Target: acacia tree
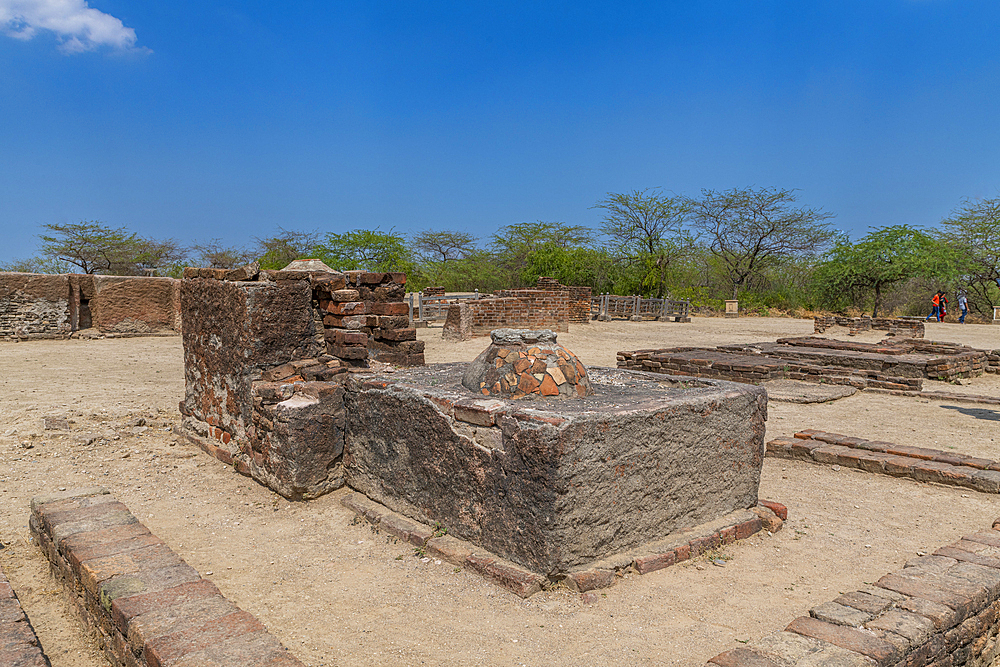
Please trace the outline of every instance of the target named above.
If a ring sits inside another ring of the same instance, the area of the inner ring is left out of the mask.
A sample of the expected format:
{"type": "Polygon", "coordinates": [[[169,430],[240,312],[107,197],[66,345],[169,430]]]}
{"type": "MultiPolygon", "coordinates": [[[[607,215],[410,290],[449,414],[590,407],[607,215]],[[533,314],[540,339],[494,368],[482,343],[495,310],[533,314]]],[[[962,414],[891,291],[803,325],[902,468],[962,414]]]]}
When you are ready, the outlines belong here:
{"type": "Polygon", "coordinates": [[[392,231],[382,232],[375,230],[357,229],[340,234],[328,233],[323,241],[316,245],[317,255],[332,268],[339,270],[359,270],[385,272],[410,272],[413,266],[411,256],[404,238],[392,231]]]}
{"type": "Polygon", "coordinates": [[[163,270],[175,267],[183,261],[186,255],[186,249],[173,239],[159,240],[141,237],[123,227],[112,228],[98,221],[42,225],[49,233],[40,234],[42,256],[53,262],[63,262],[77,267],[87,274],[111,274],[122,275],[155,274],[163,270]]]}
{"type": "Polygon", "coordinates": [[[415,235],[412,240],[412,244],[424,261],[435,263],[443,263],[467,258],[474,252],[477,238],[469,233],[454,231],[436,231],[428,229],[415,235]]]}
{"type": "Polygon", "coordinates": [[[834,215],[817,208],[795,207],[796,198],[792,190],[773,188],[757,188],[747,187],[723,191],[703,190],[701,198],[690,200],[692,225],[705,236],[709,252],[719,260],[732,287],[732,298],[737,300],[740,288],[759,275],[763,268],[801,253],[811,254],[820,252],[834,239],[834,233],[825,221],[834,215]]]}
{"type": "Polygon", "coordinates": [[[41,254],[51,260],[64,262],[80,268],[84,274],[112,273],[129,263],[138,253],[141,240],[136,234],[129,232],[123,227],[114,229],[97,220],[77,223],[42,225],[49,232],[38,235],[41,242],[41,254]]]}
{"type": "Polygon", "coordinates": [[[614,253],[629,263],[642,266],[644,286],[655,284],[656,297],[664,297],[666,276],[670,267],[685,256],[689,255],[696,245],[696,237],[684,228],[691,209],[691,202],[684,197],[664,195],[660,190],[643,189],[625,193],[609,193],[592,207],[602,209],[606,212],[601,224],[602,231],[610,240],[610,245],[614,253]]]}
{"type": "Polygon", "coordinates": [[[194,260],[198,266],[213,268],[232,269],[246,264],[251,261],[251,256],[245,248],[238,246],[226,246],[222,244],[221,239],[212,239],[207,242],[193,244],[190,249],[195,253],[194,260]]]}
{"type": "Polygon", "coordinates": [[[817,271],[817,278],[829,303],[837,303],[847,296],[859,307],[871,299],[873,317],[877,316],[886,292],[898,284],[913,278],[948,279],[954,272],[957,261],[956,253],[924,231],[905,225],[897,225],[873,230],[855,244],[843,239],[837,242],[817,271]]]}
{"type": "Polygon", "coordinates": [[[991,199],[966,200],[942,223],[944,230],[942,238],[949,246],[958,249],[964,261],[962,266],[963,280],[971,294],[969,307],[985,317],[992,317],[992,306],[996,301],[1000,284],[1000,197],[991,199]]]}

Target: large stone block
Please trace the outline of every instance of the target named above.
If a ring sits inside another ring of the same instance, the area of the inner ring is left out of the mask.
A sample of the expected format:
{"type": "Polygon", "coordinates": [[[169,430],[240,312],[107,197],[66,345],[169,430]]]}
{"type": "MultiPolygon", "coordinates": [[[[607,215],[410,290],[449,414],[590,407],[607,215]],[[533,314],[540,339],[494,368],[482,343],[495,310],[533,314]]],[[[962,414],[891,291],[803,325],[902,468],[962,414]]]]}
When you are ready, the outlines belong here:
{"type": "Polygon", "coordinates": [[[628,550],[676,531],[708,522],[730,512],[755,506],[764,451],[765,391],[757,387],[710,380],[691,380],[610,369],[589,369],[596,396],[564,401],[478,399],[460,384],[464,364],[443,364],[382,376],[350,377],[345,398],[348,416],[344,462],[345,479],[350,486],[398,512],[429,525],[438,520],[453,534],[532,570],[552,575],[628,550]]]}

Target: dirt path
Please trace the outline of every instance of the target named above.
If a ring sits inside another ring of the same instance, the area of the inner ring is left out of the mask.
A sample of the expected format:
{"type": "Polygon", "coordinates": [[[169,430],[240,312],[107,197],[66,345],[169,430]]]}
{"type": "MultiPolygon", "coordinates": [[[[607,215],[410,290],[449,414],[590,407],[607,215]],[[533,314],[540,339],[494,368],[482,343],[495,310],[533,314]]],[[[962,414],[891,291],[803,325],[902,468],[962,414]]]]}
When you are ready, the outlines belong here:
{"type": "MultiPolygon", "coordinates": [[[[192,447],[176,443],[168,430],[178,419],[177,403],[183,392],[181,348],[178,338],[138,338],[106,341],[48,341],[0,344],[0,537],[0,560],[56,667],[98,667],[106,664],[68,617],[41,553],[27,540],[28,501],[32,495],[65,486],[103,484],[196,569],[213,580],[237,604],[259,617],[297,656],[309,665],[696,665],[739,642],[776,631],[812,606],[881,576],[915,555],[987,526],[1000,514],[1000,497],[804,463],[766,459],[760,496],[788,504],[791,519],[775,537],[763,535],[726,548],[724,568],[699,560],[641,577],[628,577],[590,606],[568,591],[549,591],[524,601],[448,564],[422,563],[407,546],[374,534],[339,505],[340,492],[308,503],[289,503],[192,447]],[[69,431],[43,430],[42,417],[73,419],[69,431]]],[[[993,440],[996,411],[962,412],[943,402],[862,393],[822,406],[771,403],[768,438],[812,427],[1000,458],[993,440]]],[[[697,318],[690,324],[617,322],[576,326],[559,339],[590,365],[613,365],[616,350],[763,340],[811,333],[811,321],[764,318],[733,320],[697,318]]],[[[427,362],[470,360],[486,346],[483,338],[456,345],[442,343],[439,329],[420,331],[428,343],[427,362]]],[[[929,337],[995,348],[1000,330],[985,326],[934,325],[929,337]]],[[[994,375],[952,391],[1000,391],[994,375]]]]}

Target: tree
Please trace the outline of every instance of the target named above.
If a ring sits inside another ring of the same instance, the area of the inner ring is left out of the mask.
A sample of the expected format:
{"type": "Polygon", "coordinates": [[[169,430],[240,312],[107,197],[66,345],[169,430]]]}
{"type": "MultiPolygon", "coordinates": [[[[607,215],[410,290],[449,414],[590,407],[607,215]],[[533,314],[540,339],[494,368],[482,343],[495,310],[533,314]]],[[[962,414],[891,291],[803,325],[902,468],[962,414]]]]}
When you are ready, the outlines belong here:
{"type": "Polygon", "coordinates": [[[906,225],[897,225],[874,230],[854,244],[844,238],[837,242],[817,271],[817,278],[828,301],[833,303],[846,296],[851,298],[855,304],[862,305],[870,298],[872,303],[872,318],[877,316],[887,290],[912,278],[947,279],[955,271],[956,257],[954,252],[925,232],[906,225]]]}
{"type": "Polygon", "coordinates": [[[992,199],[966,200],[942,223],[944,228],[943,241],[960,252],[964,260],[961,269],[965,275],[963,281],[971,293],[969,301],[970,308],[983,316],[992,317],[992,305],[996,302],[1000,285],[1000,197],[992,199]]]}
{"type": "Polygon", "coordinates": [[[134,259],[138,255],[141,238],[122,227],[113,229],[98,220],[78,223],[42,225],[50,233],[38,235],[42,242],[41,254],[51,260],[64,262],[80,268],[85,274],[121,272],[122,268],[134,263],[134,259]]]}
{"type": "Polygon", "coordinates": [[[174,239],[158,240],[140,238],[135,247],[135,254],[126,266],[119,267],[118,274],[123,275],[162,275],[168,273],[179,273],[179,269],[187,257],[187,249],[182,246],[174,239]]]}
{"type": "Polygon", "coordinates": [[[200,267],[231,269],[239,267],[250,262],[252,258],[246,249],[238,246],[224,246],[220,239],[213,239],[205,243],[192,245],[191,249],[195,254],[194,262],[200,267]]]}
{"type": "Polygon", "coordinates": [[[69,272],[69,265],[65,262],[44,257],[29,257],[31,258],[13,260],[7,263],[0,264],[0,271],[5,272],[35,273],[42,274],[57,274],[69,272]]]}
{"type": "Polygon", "coordinates": [[[518,287],[535,282],[525,274],[531,254],[544,246],[551,246],[568,250],[575,247],[589,247],[593,241],[593,231],[587,227],[557,222],[546,222],[538,221],[511,224],[501,228],[490,238],[489,248],[497,263],[515,282],[518,287]]]}
{"type": "Polygon", "coordinates": [[[432,263],[443,263],[469,257],[475,249],[476,237],[465,232],[449,231],[436,231],[428,229],[415,235],[412,240],[412,245],[425,261],[432,263]]]}
{"type": "Polygon", "coordinates": [[[828,224],[821,222],[834,216],[820,209],[792,206],[797,200],[792,190],[772,188],[748,188],[723,191],[703,190],[701,198],[690,202],[693,226],[706,236],[709,251],[721,261],[732,289],[732,298],[737,300],[740,289],[769,265],[800,253],[820,253],[835,236],[828,224]]]}
{"type": "Polygon", "coordinates": [[[644,287],[655,287],[656,297],[664,297],[666,276],[671,265],[691,252],[696,244],[696,238],[683,228],[691,209],[690,201],[680,196],[667,196],[658,190],[643,189],[625,193],[610,193],[591,208],[605,209],[606,213],[601,224],[602,231],[611,241],[610,245],[618,255],[630,263],[641,266],[643,274],[641,280],[644,287]]]}
{"type": "Polygon", "coordinates": [[[273,236],[264,238],[254,237],[256,247],[251,251],[251,255],[257,258],[262,269],[282,269],[294,260],[315,255],[316,245],[319,238],[317,232],[299,232],[286,230],[279,226],[279,233],[273,236]]]}
{"type": "Polygon", "coordinates": [[[350,270],[361,270],[377,272],[409,272],[413,266],[410,253],[404,238],[391,230],[388,232],[360,229],[346,232],[342,234],[328,233],[325,240],[316,245],[317,255],[332,268],[343,271],[350,270]]]}

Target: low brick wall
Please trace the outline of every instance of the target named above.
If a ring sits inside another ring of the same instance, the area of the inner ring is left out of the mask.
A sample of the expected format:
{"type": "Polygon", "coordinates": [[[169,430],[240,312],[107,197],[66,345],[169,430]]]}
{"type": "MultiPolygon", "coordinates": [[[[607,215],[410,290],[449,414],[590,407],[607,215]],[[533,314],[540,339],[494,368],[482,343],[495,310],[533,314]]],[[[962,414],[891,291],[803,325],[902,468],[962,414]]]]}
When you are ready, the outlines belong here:
{"type": "Polygon", "coordinates": [[[556,279],[545,277],[539,277],[536,285],[536,289],[548,291],[565,291],[569,298],[569,321],[573,323],[586,324],[592,320],[591,309],[592,288],[581,286],[567,286],[560,283],[556,279]]]}
{"type": "Polygon", "coordinates": [[[843,316],[829,315],[814,317],[814,333],[823,333],[828,329],[835,326],[841,326],[849,329],[849,335],[875,330],[887,331],[889,336],[903,336],[909,338],[923,338],[925,334],[925,326],[922,320],[895,318],[849,317],[843,316]]]}
{"type": "Polygon", "coordinates": [[[68,592],[74,607],[113,666],[137,667],[304,667],[257,619],[225,598],[214,584],[199,575],[104,489],[92,488],[33,498],[30,527],[50,563],[51,570],[68,592]]]}
{"type": "Polygon", "coordinates": [[[0,665],[7,667],[50,667],[50,663],[41,648],[34,630],[22,609],[18,599],[2,570],[0,570],[0,665]]]}
{"type": "Polygon", "coordinates": [[[462,340],[487,334],[494,329],[506,328],[525,329],[548,329],[559,332],[567,332],[570,320],[570,297],[567,291],[519,290],[499,290],[494,297],[470,300],[448,306],[448,314],[442,335],[446,340],[462,340]]]}
{"type": "Polygon", "coordinates": [[[825,464],[833,464],[888,475],[969,488],[986,493],[1000,493],[1000,461],[931,449],[897,444],[808,429],[794,434],[793,438],[777,438],[767,443],[767,454],[772,457],[796,459],[825,464]]]}
{"type": "Polygon", "coordinates": [[[885,575],[876,582],[817,606],[788,625],[785,630],[719,654],[709,660],[708,666],[731,667],[887,667],[891,666],[984,667],[995,665],[1000,657],[1000,532],[995,521],[992,530],[982,530],[937,550],[934,554],[911,559],[902,570],[885,575]]]}
{"type": "Polygon", "coordinates": [[[720,346],[715,348],[680,347],[617,352],[617,366],[624,368],[680,375],[721,378],[741,382],[758,383],[776,379],[788,379],[849,385],[858,388],[909,391],[921,391],[923,378],[948,381],[959,378],[974,377],[999,370],[1000,357],[992,351],[974,349],[957,344],[916,339],[901,339],[874,344],[810,337],[780,339],[773,343],[769,342],[720,346]]]}
{"type": "Polygon", "coordinates": [[[422,549],[430,556],[470,570],[524,598],[560,583],[579,593],[614,586],[620,577],[629,572],[645,575],[688,560],[711,550],[751,536],[763,529],[777,532],[787,516],[787,509],[780,504],[765,501],[750,510],[736,511],[716,521],[686,531],[681,535],[663,540],[613,561],[605,562],[558,577],[547,577],[499,557],[473,544],[411,520],[358,493],[351,493],[342,497],[342,504],[371,523],[375,530],[386,533],[422,549]]]}

